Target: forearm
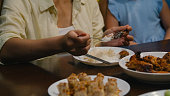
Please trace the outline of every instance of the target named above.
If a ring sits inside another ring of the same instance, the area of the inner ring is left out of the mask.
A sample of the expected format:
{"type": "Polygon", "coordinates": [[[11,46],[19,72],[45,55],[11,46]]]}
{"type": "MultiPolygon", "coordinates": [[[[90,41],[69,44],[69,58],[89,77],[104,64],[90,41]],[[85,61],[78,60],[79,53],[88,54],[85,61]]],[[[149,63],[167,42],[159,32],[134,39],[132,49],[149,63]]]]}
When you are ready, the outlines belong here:
{"type": "Polygon", "coordinates": [[[107,11],[107,12],[105,24],[106,26],[105,25],[106,29],[110,29],[110,28],[119,26],[119,22],[118,21],[115,17],[116,16],[113,16],[109,10],[108,8],[107,11]]]}
{"type": "Polygon", "coordinates": [[[170,39],[170,28],[169,28],[166,30],[166,34],[164,38],[166,41],[166,39],[170,39]]]}
{"type": "Polygon", "coordinates": [[[62,38],[64,37],[60,36],[59,37],[55,37],[51,38],[36,40],[29,40],[16,38],[12,38],[7,41],[2,48],[0,54],[0,58],[2,62],[12,62],[19,61],[19,62],[35,60],[36,59],[47,56],[62,52],[65,51],[62,48],[62,38]]]}
{"type": "Polygon", "coordinates": [[[162,9],[160,13],[161,22],[162,22],[164,29],[165,27],[166,33],[164,39],[170,39],[170,18],[169,20],[170,15],[170,11],[167,4],[165,0],[163,0],[163,5],[162,9]]]}

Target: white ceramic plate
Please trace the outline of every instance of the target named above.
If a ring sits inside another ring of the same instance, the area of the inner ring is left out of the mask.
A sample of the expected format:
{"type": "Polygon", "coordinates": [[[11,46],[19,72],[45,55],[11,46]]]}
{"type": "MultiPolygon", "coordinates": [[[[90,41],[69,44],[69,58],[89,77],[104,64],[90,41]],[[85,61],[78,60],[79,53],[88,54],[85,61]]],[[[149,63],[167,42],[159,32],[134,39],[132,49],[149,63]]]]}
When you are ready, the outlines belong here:
{"type": "MultiPolygon", "coordinates": [[[[111,59],[108,60],[104,59],[105,60],[113,64],[106,64],[99,61],[96,62],[96,63],[88,61],[89,60],[85,59],[83,58],[87,58],[87,57],[83,55],[81,56],[72,56],[75,58],[75,62],[81,62],[85,64],[96,66],[109,66],[118,65],[119,60],[120,62],[119,56],[120,58],[119,53],[120,52],[124,50],[125,50],[130,53],[128,54],[130,55],[134,54],[134,52],[128,49],[117,47],[93,47],[95,48],[91,48],[89,51],[89,52],[95,50],[93,49],[101,51],[106,51],[107,53],[107,50],[112,50],[113,51],[115,55],[114,55],[113,59],[109,60],[111,59]]],[[[103,53],[102,55],[104,55],[103,53]]]]}
{"type": "MultiPolygon", "coordinates": [[[[142,81],[145,81],[149,83],[156,83],[154,84],[159,83],[170,83],[170,73],[153,73],[141,72],[128,69],[126,65],[126,62],[128,62],[131,56],[127,56],[127,57],[122,58],[119,63],[120,67],[123,68],[124,72],[129,75],[142,81]]],[[[142,57],[150,55],[158,57],[161,57],[165,55],[165,53],[168,53],[166,52],[143,52],[142,54],[141,52],[141,57],[142,57]]]]}
{"type": "Polygon", "coordinates": [[[170,89],[166,89],[168,90],[159,90],[146,93],[139,95],[140,96],[165,96],[164,93],[165,95],[165,91],[170,90],[170,89]]]}
{"type": "MultiPolygon", "coordinates": [[[[104,75],[104,79],[103,82],[106,83],[108,79],[109,78],[113,78],[117,79],[117,82],[118,88],[122,91],[118,94],[121,96],[123,96],[127,94],[130,90],[130,85],[125,81],[121,79],[115,77],[105,76],[104,75]]],[[[51,85],[50,86],[48,89],[48,92],[50,96],[58,96],[59,92],[57,88],[57,85],[62,82],[66,82],[67,84],[67,79],[63,79],[63,80],[58,81],[54,83],[51,85]]],[[[88,75],[92,78],[90,79],[93,79],[97,76],[95,75],[88,75]]]]}

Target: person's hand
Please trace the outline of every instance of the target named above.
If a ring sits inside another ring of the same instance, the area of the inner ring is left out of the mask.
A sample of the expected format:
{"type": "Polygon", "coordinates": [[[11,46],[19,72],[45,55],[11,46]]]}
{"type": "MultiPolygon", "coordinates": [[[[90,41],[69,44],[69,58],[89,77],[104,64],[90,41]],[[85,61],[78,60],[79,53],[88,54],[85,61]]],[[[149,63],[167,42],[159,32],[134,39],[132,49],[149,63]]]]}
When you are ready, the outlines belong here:
{"type": "Polygon", "coordinates": [[[137,43],[133,41],[132,42],[131,40],[129,45],[137,45],[137,43]]]}
{"type": "Polygon", "coordinates": [[[132,27],[128,25],[124,26],[116,27],[113,27],[109,29],[104,32],[104,36],[112,33],[115,34],[118,32],[123,31],[125,31],[126,29],[127,33],[123,34],[124,35],[119,38],[117,39],[112,39],[111,41],[105,42],[102,43],[103,46],[126,46],[130,44],[130,41],[133,41],[133,36],[132,36],[128,34],[130,30],[131,32],[132,28],[132,27]]]}
{"type": "Polygon", "coordinates": [[[90,39],[90,35],[81,31],[77,30],[72,30],[74,31],[69,31],[65,36],[64,34],[64,39],[63,43],[64,42],[63,46],[64,50],[68,52],[73,55],[77,56],[86,54],[90,48],[90,44],[91,40],[90,39]]]}

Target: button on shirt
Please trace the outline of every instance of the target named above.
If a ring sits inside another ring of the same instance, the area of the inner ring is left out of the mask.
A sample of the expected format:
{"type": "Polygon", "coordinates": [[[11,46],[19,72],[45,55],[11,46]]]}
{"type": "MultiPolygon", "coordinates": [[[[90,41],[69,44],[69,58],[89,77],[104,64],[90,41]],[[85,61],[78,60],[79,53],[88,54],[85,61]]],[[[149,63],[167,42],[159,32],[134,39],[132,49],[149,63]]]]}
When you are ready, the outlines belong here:
{"type": "MultiPolygon", "coordinates": [[[[57,10],[53,2],[53,0],[4,0],[3,6],[0,18],[0,50],[4,44],[7,40],[11,38],[16,37],[23,39],[29,39],[33,40],[52,37],[60,35],[59,34],[59,30],[57,26],[57,10]]],[[[104,24],[103,20],[98,4],[96,0],[73,0],[72,19],[72,23],[73,27],[77,30],[81,30],[91,35],[91,37],[101,38],[103,34],[102,27],[103,29],[104,24]]],[[[91,46],[92,45],[93,46],[99,42],[98,40],[92,40],[91,46]]]]}

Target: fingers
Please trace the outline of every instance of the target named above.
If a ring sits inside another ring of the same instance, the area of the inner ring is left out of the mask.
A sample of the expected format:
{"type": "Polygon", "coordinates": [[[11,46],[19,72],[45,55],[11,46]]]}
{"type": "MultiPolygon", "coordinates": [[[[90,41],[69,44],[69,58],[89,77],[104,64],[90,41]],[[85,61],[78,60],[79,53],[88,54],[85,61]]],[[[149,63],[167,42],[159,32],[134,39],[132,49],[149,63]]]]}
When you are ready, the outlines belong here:
{"type": "Polygon", "coordinates": [[[78,30],[74,30],[73,32],[72,30],[73,34],[72,35],[74,40],[78,43],[82,43],[86,42],[90,39],[90,35],[82,31],[78,30]],[[76,34],[76,35],[75,36],[75,34],[76,34]],[[73,35],[74,35],[74,36],[73,37],[73,35]]]}
{"type": "Polygon", "coordinates": [[[114,33],[111,29],[107,29],[104,33],[103,36],[104,34],[104,36],[109,34],[114,33]]]}
{"type": "Polygon", "coordinates": [[[137,45],[137,43],[132,41],[131,40],[129,45],[137,45]]]}
{"type": "Polygon", "coordinates": [[[118,32],[123,31],[127,29],[127,26],[121,26],[117,27],[113,27],[110,29],[114,32],[118,32]]]}
{"type": "Polygon", "coordinates": [[[128,42],[129,41],[133,41],[134,39],[134,37],[130,35],[127,35],[128,42]]]}
{"type": "Polygon", "coordinates": [[[104,32],[104,36],[110,34],[110,33],[114,33],[126,30],[128,31],[132,31],[132,27],[128,25],[124,25],[126,26],[113,27],[109,29],[104,32]]]}
{"type": "Polygon", "coordinates": [[[68,32],[67,37],[68,37],[67,40],[67,44],[68,46],[66,47],[69,47],[67,51],[68,52],[72,54],[73,55],[80,56],[78,55],[83,55],[87,53],[90,47],[91,39],[90,40],[90,35],[79,30],[75,30],[68,32]]]}
{"type": "Polygon", "coordinates": [[[124,42],[126,41],[122,38],[117,38],[119,39],[113,39],[110,41],[106,42],[102,42],[102,46],[123,46],[124,45],[123,41],[124,42]]]}
{"type": "Polygon", "coordinates": [[[75,56],[78,56],[87,54],[88,50],[90,49],[90,45],[87,46],[83,48],[76,48],[72,50],[71,51],[70,53],[75,56]]]}
{"type": "Polygon", "coordinates": [[[128,25],[125,25],[128,31],[132,31],[132,27],[128,25]]]}

